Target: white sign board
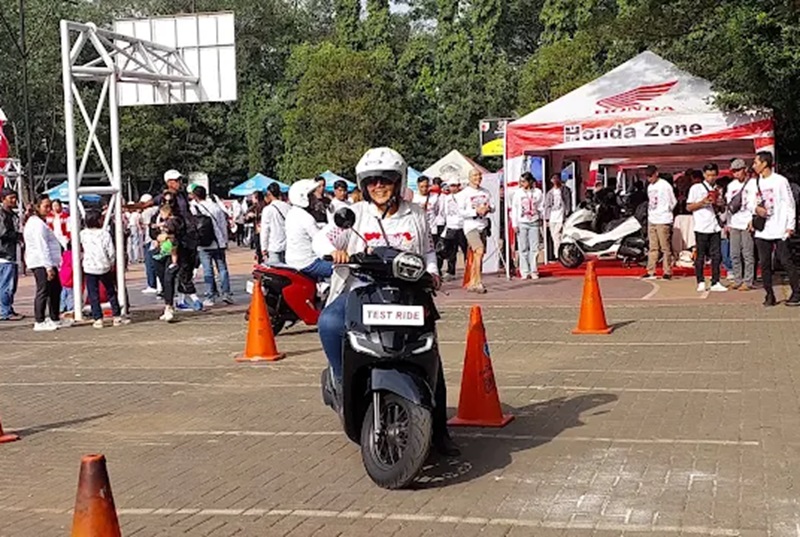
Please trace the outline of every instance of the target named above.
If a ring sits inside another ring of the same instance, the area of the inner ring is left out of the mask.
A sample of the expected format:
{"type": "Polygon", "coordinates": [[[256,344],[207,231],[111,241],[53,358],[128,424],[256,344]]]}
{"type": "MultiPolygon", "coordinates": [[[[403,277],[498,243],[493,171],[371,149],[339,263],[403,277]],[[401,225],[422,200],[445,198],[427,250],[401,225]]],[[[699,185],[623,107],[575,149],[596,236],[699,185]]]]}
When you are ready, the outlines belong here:
{"type": "MultiPolygon", "coordinates": [[[[113,28],[116,33],[152,42],[177,49],[191,73],[201,79],[198,85],[182,83],[135,83],[121,84],[119,88],[119,102],[121,106],[232,101],[237,100],[237,80],[235,38],[235,22],[233,13],[212,13],[180,15],[147,19],[127,19],[116,21],[113,28]]],[[[116,60],[120,67],[133,60],[120,53],[116,60]]],[[[182,74],[175,71],[163,74],[182,74]]]]}

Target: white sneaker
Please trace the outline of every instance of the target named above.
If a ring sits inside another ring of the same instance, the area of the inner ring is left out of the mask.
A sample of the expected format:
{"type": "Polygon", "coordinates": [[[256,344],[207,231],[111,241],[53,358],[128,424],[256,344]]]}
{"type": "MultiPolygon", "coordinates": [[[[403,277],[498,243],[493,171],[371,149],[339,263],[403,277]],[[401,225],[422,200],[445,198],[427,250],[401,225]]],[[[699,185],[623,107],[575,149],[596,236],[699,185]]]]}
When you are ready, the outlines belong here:
{"type": "Polygon", "coordinates": [[[539,277],[538,273],[533,273],[530,275],[530,279],[533,280],[538,280],[539,278],[539,277]]]}
{"type": "Polygon", "coordinates": [[[147,287],[141,291],[144,294],[157,294],[158,292],[158,290],[150,287],[147,287]]]}
{"type": "Polygon", "coordinates": [[[113,320],[113,327],[117,327],[130,324],[131,320],[127,317],[115,317],[113,320]]]}
{"type": "Polygon", "coordinates": [[[703,281],[702,283],[698,283],[697,288],[697,292],[705,292],[706,290],[706,285],[703,281]]]}
{"type": "Polygon", "coordinates": [[[38,332],[48,332],[55,331],[59,328],[54,323],[45,321],[41,323],[35,323],[33,327],[33,331],[38,332]]]}
{"type": "Polygon", "coordinates": [[[104,326],[103,320],[102,319],[98,319],[93,322],[92,327],[98,329],[102,329],[104,326]]]}
{"type": "Polygon", "coordinates": [[[60,321],[53,321],[52,319],[48,318],[47,318],[45,322],[45,323],[54,327],[55,327],[56,330],[60,328],[61,328],[61,326],[60,321]]]}
{"type": "Polygon", "coordinates": [[[223,295],[222,299],[225,304],[231,305],[235,303],[233,298],[231,294],[227,294],[223,295]]]}
{"type": "Polygon", "coordinates": [[[62,318],[57,324],[58,328],[68,328],[72,327],[74,323],[74,319],[64,319],[62,318]]]}
{"type": "Polygon", "coordinates": [[[521,278],[522,280],[526,280],[531,276],[528,274],[521,274],[521,278]]]}
{"type": "Polygon", "coordinates": [[[709,290],[713,292],[727,292],[728,288],[719,282],[718,282],[711,286],[709,290]]]}
{"type": "Polygon", "coordinates": [[[168,323],[172,322],[174,319],[174,313],[172,309],[173,308],[167,308],[159,319],[168,323]]]}
{"type": "Polygon", "coordinates": [[[202,304],[204,308],[210,308],[215,306],[215,302],[213,299],[209,298],[207,299],[205,299],[202,304]]]}

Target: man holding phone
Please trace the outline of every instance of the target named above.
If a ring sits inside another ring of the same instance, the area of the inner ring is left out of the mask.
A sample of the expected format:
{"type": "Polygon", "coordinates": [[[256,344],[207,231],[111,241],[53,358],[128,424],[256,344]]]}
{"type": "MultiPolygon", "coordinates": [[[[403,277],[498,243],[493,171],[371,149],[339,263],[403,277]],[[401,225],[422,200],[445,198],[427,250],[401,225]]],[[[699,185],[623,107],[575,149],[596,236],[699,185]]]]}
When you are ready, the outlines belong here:
{"type": "Polygon", "coordinates": [[[766,292],[764,306],[773,306],[777,303],[773,287],[773,251],[789,277],[792,293],[789,299],[784,303],[788,306],[800,306],[800,278],[789,249],[788,239],[795,233],[796,217],[796,210],[794,198],[788,180],[783,176],[773,171],[774,160],[771,153],[764,151],[757,154],[752,167],[759,176],[756,181],[756,203],[752,224],[755,230],[755,240],[761,265],[763,285],[766,292]]]}
{"type": "Polygon", "coordinates": [[[696,243],[696,252],[695,269],[698,292],[705,292],[706,288],[704,272],[706,258],[710,258],[712,267],[711,285],[708,290],[715,292],[724,292],[728,290],[720,281],[721,249],[721,232],[722,228],[719,214],[724,208],[724,200],[715,186],[719,171],[718,165],[711,163],[704,166],[703,171],[704,180],[690,188],[687,199],[687,210],[692,213],[696,243]]]}

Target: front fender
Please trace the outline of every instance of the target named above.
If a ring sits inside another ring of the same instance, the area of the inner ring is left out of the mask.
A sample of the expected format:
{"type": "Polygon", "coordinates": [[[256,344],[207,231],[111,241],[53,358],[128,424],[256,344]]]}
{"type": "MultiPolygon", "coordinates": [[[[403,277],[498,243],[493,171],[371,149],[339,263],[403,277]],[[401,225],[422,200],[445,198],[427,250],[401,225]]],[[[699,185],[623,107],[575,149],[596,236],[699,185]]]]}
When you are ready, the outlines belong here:
{"type": "Polygon", "coordinates": [[[429,409],[433,409],[433,396],[432,389],[426,381],[417,375],[407,372],[390,369],[373,369],[371,372],[371,391],[384,391],[393,393],[415,404],[429,409]]]}

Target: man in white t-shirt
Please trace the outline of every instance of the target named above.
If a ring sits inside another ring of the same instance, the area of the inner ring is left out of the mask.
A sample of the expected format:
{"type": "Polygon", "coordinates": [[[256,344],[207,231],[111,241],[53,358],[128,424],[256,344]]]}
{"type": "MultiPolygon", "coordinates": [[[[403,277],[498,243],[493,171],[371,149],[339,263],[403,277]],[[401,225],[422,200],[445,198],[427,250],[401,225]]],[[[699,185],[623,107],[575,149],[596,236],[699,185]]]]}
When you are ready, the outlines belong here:
{"type": "Polygon", "coordinates": [[[687,210],[692,213],[696,243],[696,251],[695,270],[697,282],[697,292],[706,292],[704,272],[706,258],[710,258],[712,271],[710,291],[719,292],[724,292],[728,290],[720,281],[721,249],[721,221],[718,213],[724,206],[724,200],[715,186],[719,171],[717,164],[710,163],[703,167],[704,181],[694,185],[690,188],[687,199],[687,210]]]}
{"type": "Polygon", "coordinates": [[[796,209],[794,197],[787,179],[773,171],[773,155],[765,151],[757,154],[752,167],[759,175],[756,181],[756,201],[754,211],[753,226],[755,230],[755,239],[761,265],[763,282],[766,293],[764,306],[774,306],[776,302],[773,286],[773,251],[789,277],[792,293],[789,299],[784,303],[788,306],[800,306],[800,278],[789,248],[788,240],[795,233],[796,223],[796,209]],[[756,216],[765,220],[761,229],[756,220],[756,216]]]}
{"type": "Polygon", "coordinates": [[[488,215],[494,211],[495,207],[489,191],[481,186],[482,174],[478,169],[472,169],[469,175],[469,184],[456,196],[461,215],[464,219],[464,232],[469,247],[473,254],[473,261],[470,268],[471,272],[468,276],[467,290],[481,294],[486,294],[486,289],[482,282],[482,269],[483,259],[486,249],[490,223],[488,215]]]}
{"type": "Polygon", "coordinates": [[[672,185],[663,179],[659,178],[657,166],[649,165],[645,171],[648,183],[647,191],[648,201],[648,227],[649,249],[647,272],[644,278],[652,280],[656,278],[655,274],[659,253],[663,256],[663,280],[670,280],[672,276],[672,259],[671,238],[673,222],[673,212],[677,202],[672,185]]]}
{"type": "Polygon", "coordinates": [[[730,243],[730,251],[734,281],[730,288],[745,291],[754,289],[755,265],[754,242],[751,223],[753,212],[755,208],[755,199],[756,189],[754,180],[748,180],[747,165],[743,159],[737,158],[732,161],[730,167],[733,177],[727,188],[726,199],[728,210],[728,231],[730,243]]]}
{"type": "Polygon", "coordinates": [[[331,215],[335,214],[338,210],[349,206],[350,204],[348,200],[348,188],[347,183],[343,180],[336,180],[334,183],[334,195],[331,201],[329,208],[331,215]]]}
{"type": "Polygon", "coordinates": [[[467,242],[464,232],[464,219],[460,212],[457,196],[461,189],[460,179],[455,175],[448,179],[449,192],[443,196],[442,207],[445,217],[445,224],[442,236],[445,246],[444,258],[447,262],[447,268],[443,278],[446,282],[455,279],[457,256],[459,248],[466,259],[467,242]]]}

